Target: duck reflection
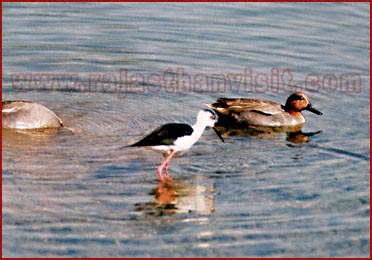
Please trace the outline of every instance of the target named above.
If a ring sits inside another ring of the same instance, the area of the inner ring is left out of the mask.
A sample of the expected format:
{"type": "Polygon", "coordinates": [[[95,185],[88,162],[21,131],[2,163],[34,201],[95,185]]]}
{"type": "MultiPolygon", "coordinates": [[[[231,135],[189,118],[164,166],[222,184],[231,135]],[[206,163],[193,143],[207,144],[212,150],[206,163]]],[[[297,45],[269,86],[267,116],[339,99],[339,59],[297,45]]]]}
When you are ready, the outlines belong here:
{"type": "Polygon", "coordinates": [[[55,145],[56,139],[58,137],[69,136],[75,134],[67,128],[61,129],[38,129],[30,130],[24,131],[26,130],[8,129],[2,129],[2,133],[3,147],[8,147],[14,149],[19,149],[19,147],[23,147],[20,149],[25,149],[30,148],[39,147],[43,145],[55,145]]]}
{"type": "Polygon", "coordinates": [[[309,132],[305,133],[301,131],[297,131],[299,132],[295,132],[291,133],[292,132],[287,133],[287,137],[286,140],[292,143],[298,144],[299,143],[306,143],[310,141],[309,137],[318,134],[319,134],[323,131],[311,132],[309,132]]]}
{"type": "Polygon", "coordinates": [[[48,129],[48,131],[40,130],[30,130],[26,131],[22,130],[6,129],[2,129],[2,133],[3,147],[7,147],[16,149],[17,148],[22,147],[22,149],[27,149],[28,147],[32,148],[33,147],[39,147],[43,145],[47,145],[55,142],[56,137],[60,135],[60,129],[48,129]]]}
{"type": "Polygon", "coordinates": [[[171,180],[167,178],[165,182],[160,182],[157,187],[152,190],[149,194],[154,195],[154,201],[135,204],[135,210],[140,211],[148,215],[158,216],[175,214],[196,212],[200,214],[211,214],[214,210],[214,201],[213,194],[214,190],[213,186],[203,186],[199,184],[191,185],[187,183],[182,179],[171,180]]]}
{"type": "Polygon", "coordinates": [[[292,126],[279,127],[275,127],[255,126],[247,125],[243,127],[239,126],[220,126],[216,127],[219,132],[224,136],[242,136],[244,137],[253,136],[265,139],[270,139],[274,137],[278,136],[278,134],[286,134],[286,140],[292,143],[305,143],[309,142],[309,137],[321,133],[321,131],[313,132],[302,132],[302,125],[292,126]]]}

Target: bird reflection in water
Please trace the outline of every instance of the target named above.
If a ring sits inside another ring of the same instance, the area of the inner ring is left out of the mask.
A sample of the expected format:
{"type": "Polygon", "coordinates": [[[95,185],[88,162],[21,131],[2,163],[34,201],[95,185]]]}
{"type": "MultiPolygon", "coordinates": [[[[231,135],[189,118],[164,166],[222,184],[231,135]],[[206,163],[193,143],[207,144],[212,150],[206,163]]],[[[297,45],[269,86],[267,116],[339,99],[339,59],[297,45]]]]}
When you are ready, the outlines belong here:
{"type": "Polygon", "coordinates": [[[274,137],[278,136],[278,134],[286,134],[286,140],[292,143],[305,143],[309,142],[309,137],[314,135],[319,134],[323,131],[309,132],[302,132],[302,125],[293,126],[285,127],[274,127],[256,126],[252,126],[248,125],[243,127],[241,126],[219,126],[215,128],[224,136],[244,136],[242,137],[254,136],[265,139],[270,139],[274,137]]]}
{"type": "Polygon", "coordinates": [[[185,182],[185,180],[179,179],[172,180],[167,178],[166,181],[158,183],[158,187],[153,189],[149,194],[154,195],[154,201],[143,203],[139,203],[135,204],[135,210],[143,212],[147,215],[156,216],[168,215],[184,213],[191,213],[195,212],[201,214],[211,214],[214,210],[214,200],[213,195],[214,189],[212,185],[208,187],[199,185],[200,184],[191,185],[185,182]]]}
{"type": "Polygon", "coordinates": [[[310,137],[317,134],[319,134],[323,131],[311,132],[309,132],[305,133],[301,131],[297,131],[299,132],[289,132],[288,131],[286,140],[292,143],[298,144],[301,143],[308,143],[310,139],[308,138],[310,137]]]}

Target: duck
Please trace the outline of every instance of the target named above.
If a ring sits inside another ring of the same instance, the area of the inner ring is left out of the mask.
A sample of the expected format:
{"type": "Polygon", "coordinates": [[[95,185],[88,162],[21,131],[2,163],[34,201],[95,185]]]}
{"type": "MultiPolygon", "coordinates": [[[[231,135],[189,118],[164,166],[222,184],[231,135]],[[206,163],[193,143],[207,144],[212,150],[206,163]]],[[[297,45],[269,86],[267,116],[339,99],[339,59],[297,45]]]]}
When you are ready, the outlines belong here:
{"type": "Polygon", "coordinates": [[[313,107],[308,97],[302,91],[296,91],[287,98],[285,105],[283,105],[267,100],[240,98],[219,98],[213,103],[208,106],[214,110],[219,116],[218,126],[247,126],[270,127],[300,127],[305,123],[305,119],[301,112],[305,110],[309,111],[318,115],[322,115],[322,112],[313,107]]]}
{"type": "Polygon", "coordinates": [[[40,104],[28,101],[20,100],[16,100],[14,101],[2,101],[2,128],[5,129],[30,130],[40,129],[57,128],[62,128],[64,125],[62,121],[53,111],[46,107],[40,104]]]}
{"type": "Polygon", "coordinates": [[[191,125],[183,123],[170,123],[160,126],[144,137],[140,140],[130,145],[122,147],[124,148],[129,147],[147,147],[151,149],[162,153],[165,158],[158,168],[157,172],[160,182],[164,182],[165,180],[162,174],[164,167],[165,169],[165,175],[167,179],[169,179],[168,164],[172,157],[176,154],[190,149],[200,138],[207,126],[213,128],[223,143],[224,140],[214,126],[218,119],[218,117],[214,111],[207,109],[203,109],[198,112],[196,121],[194,125],[191,125]]]}

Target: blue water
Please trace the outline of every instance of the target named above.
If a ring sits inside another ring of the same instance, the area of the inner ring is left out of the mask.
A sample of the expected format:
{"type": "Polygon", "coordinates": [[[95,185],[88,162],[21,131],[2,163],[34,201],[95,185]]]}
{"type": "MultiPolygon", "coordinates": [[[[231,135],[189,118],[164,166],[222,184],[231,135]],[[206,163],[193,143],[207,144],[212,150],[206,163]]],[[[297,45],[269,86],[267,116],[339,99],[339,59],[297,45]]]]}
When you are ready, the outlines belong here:
{"type": "Polygon", "coordinates": [[[369,257],[370,250],[370,5],[366,3],[3,3],[3,52],[2,100],[25,99],[43,104],[57,113],[68,128],[78,130],[74,135],[68,130],[45,132],[2,131],[2,257],[351,257],[369,257]],[[306,123],[302,129],[304,133],[318,133],[308,137],[308,142],[290,138],[284,133],[249,136],[227,136],[223,145],[211,130],[205,132],[199,142],[184,154],[176,157],[170,163],[170,172],[173,182],[159,188],[156,172],[162,156],[148,149],[119,149],[125,145],[133,143],[159,125],[169,122],[194,122],[197,112],[220,96],[257,98],[270,100],[283,104],[296,85],[307,94],[315,107],[324,113],[320,116],[305,111],[306,123]]]}

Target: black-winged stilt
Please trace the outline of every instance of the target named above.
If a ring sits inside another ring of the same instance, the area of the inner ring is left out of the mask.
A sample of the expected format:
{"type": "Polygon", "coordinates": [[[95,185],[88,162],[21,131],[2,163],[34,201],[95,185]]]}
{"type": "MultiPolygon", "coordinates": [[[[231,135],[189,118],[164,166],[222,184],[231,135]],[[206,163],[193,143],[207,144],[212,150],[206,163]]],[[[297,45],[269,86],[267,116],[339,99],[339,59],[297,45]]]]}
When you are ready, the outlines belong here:
{"type": "Polygon", "coordinates": [[[165,181],[162,175],[163,168],[166,167],[166,177],[169,178],[168,171],[168,163],[173,156],[178,152],[186,151],[193,146],[199,139],[207,126],[212,127],[223,142],[225,142],[216,129],[213,128],[218,118],[214,111],[205,109],[199,111],[195,125],[191,125],[180,123],[171,123],[163,125],[157,128],[152,132],[141,140],[133,144],[125,147],[147,147],[160,152],[166,157],[157,170],[158,175],[161,182],[165,181]]]}

